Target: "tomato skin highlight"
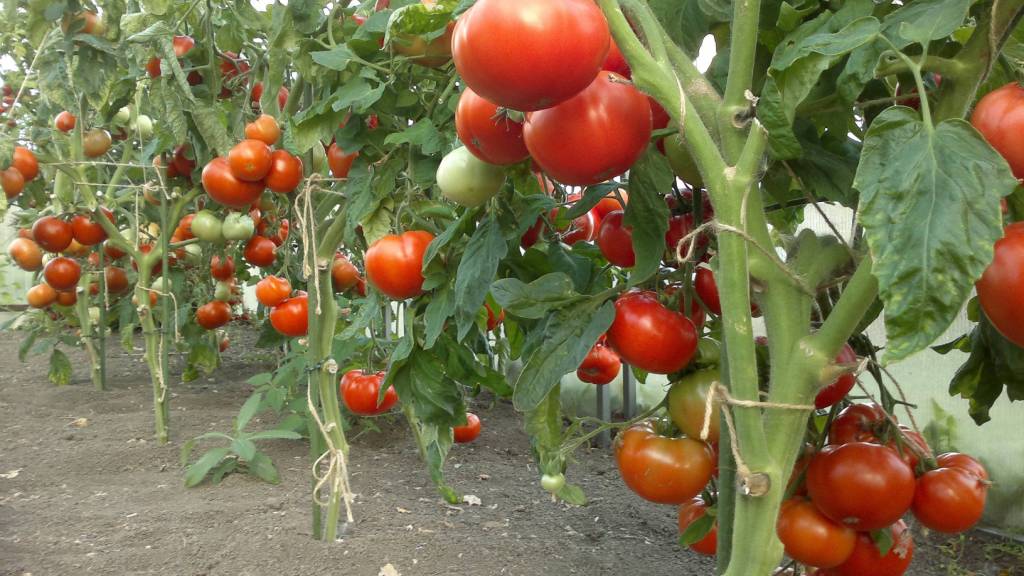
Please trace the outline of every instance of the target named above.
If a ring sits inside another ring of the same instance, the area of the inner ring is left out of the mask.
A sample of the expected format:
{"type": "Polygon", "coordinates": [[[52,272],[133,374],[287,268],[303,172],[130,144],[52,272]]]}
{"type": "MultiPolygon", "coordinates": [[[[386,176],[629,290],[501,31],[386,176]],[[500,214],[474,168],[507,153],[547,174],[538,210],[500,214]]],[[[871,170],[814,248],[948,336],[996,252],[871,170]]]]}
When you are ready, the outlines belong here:
{"type": "Polygon", "coordinates": [[[362,416],[374,416],[382,414],[390,410],[398,401],[397,391],[390,385],[379,403],[380,391],[386,376],[385,372],[367,373],[361,370],[351,370],[342,377],[339,385],[342,398],[347,409],[354,414],[362,416]]]}
{"type": "Polygon", "coordinates": [[[786,553],[789,557],[807,565],[822,568],[832,568],[845,562],[852,555],[856,542],[856,531],[835,522],[821,514],[811,502],[803,499],[791,499],[782,504],[776,527],[777,535],[784,545],[786,553]]]}
{"type": "Polygon", "coordinates": [[[484,98],[500,106],[526,112],[549,108],[572,97],[587,87],[600,70],[610,48],[611,36],[604,15],[592,0],[518,0],[514,3],[503,0],[481,0],[460,17],[455,27],[452,45],[455,67],[467,86],[484,98]],[[509,57],[509,48],[516,45],[516,57],[509,57]]]}
{"type": "Polygon", "coordinates": [[[932,470],[922,475],[917,481],[912,509],[915,516],[924,526],[938,532],[953,534],[964,532],[979,522],[984,512],[987,493],[987,482],[964,468],[951,467],[932,470]]]}
{"type": "Polygon", "coordinates": [[[467,424],[462,426],[457,426],[453,428],[453,438],[456,443],[467,443],[472,441],[479,437],[481,430],[481,422],[478,416],[475,414],[467,412],[466,414],[467,424]]]}
{"type": "MultiPolygon", "coordinates": [[[[996,329],[1008,340],[1020,347],[1024,347],[1024,306],[1019,299],[1024,290],[1024,222],[1017,222],[1006,227],[1002,238],[995,243],[993,260],[976,284],[979,302],[981,307],[996,329]]],[[[1024,106],[1020,114],[1024,119],[1024,106]]]]}
{"type": "Polygon", "coordinates": [[[615,319],[607,332],[609,345],[628,363],[648,372],[660,374],[670,374],[685,367],[693,357],[697,348],[697,333],[692,321],[678,312],[666,308],[659,302],[656,294],[648,291],[631,291],[619,297],[615,302],[616,314],[615,319]]]}
{"type": "Polygon", "coordinates": [[[529,114],[524,130],[524,141],[535,162],[556,181],[569,185],[588,186],[603,182],[626,172],[647,148],[652,130],[652,120],[650,106],[646,97],[623,78],[607,71],[601,71],[588,88],[557,106],[529,114]]]}
{"type": "Polygon", "coordinates": [[[506,165],[518,163],[529,157],[529,153],[523,140],[523,124],[512,120],[500,111],[498,106],[481,97],[467,87],[460,97],[455,118],[456,130],[459,138],[471,153],[485,162],[497,165],[506,165]]]}
{"type": "Polygon", "coordinates": [[[308,332],[308,295],[300,295],[283,301],[272,309],[269,315],[270,322],[274,329],[283,335],[290,337],[298,337],[305,336],[308,332]]]}
{"type": "Polygon", "coordinates": [[[1019,135],[1024,132],[1024,88],[1016,82],[1012,82],[987,94],[977,103],[970,120],[973,125],[985,138],[1007,161],[1015,177],[1019,179],[1024,178],[1024,145],[1021,145],[1019,135]]]}
{"type": "Polygon", "coordinates": [[[401,300],[415,297],[421,294],[424,281],[422,272],[423,258],[427,248],[434,238],[432,233],[415,230],[406,232],[398,236],[392,235],[385,236],[370,246],[365,255],[365,267],[367,278],[379,290],[392,299],[401,300]]]}
{"type": "Polygon", "coordinates": [[[615,454],[620,473],[625,483],[634,493],[649,501],[666,504],[683,504],[698,494],[710,480],[713,467],[710,450],[706,444],[690,438],[670,438],[656,434],[652,422],[639,423],[620,433],[615,442],[615,454]]]}
{"type": "MultiPolygon", "coordinates": [[[[686,503],[681,504],[678,511],[678,523],[679,533],[682,535],[689,526],[691,524],[706,514],[707,506],[702,497],[697,496],[686,503]]],[[[702,539],[695,543],[689,545],[689,549],[704,555],[713,556],[717,554],[717,520],[715,520],[711,529],[702,539]]]]}

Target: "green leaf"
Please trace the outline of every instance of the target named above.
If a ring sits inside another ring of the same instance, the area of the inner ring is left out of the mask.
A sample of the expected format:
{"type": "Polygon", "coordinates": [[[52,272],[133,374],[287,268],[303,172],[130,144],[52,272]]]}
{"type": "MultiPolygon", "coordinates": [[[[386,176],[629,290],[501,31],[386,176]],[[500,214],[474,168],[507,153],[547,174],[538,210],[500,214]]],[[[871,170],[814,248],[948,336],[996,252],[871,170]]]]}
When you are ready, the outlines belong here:
{"type": "Polygon", "coordinates": [[[447,228],[430,243],[424,255],[423,271],[425,271],[447,245],[458,236],[468,227],[472,226],[482,209],[470,209],[463,212],[458,219],[450,223],[447,228]]]}
{"type": "Polygon", "coordinates": [[[188,356],[188,365],[202,370],[205,374],[209,375],[218,367],[219,361],[219,357],[218,350],[206,340],[200,340],[196,341],[192,341],[188,356]]]}
{"type": "Polygon", "coordinates": [[[386,85],[379,83],[373,88],[363,77],[356,77],[337,89],[331,97],[333,110],[337,112],[351,107],[355,113],[364,113],[382,97],[386,85]]]}
{"type": "Polygon", "coordinates": [[[927,46],[930,41],[948,37],[962,25],[974,0],[919,0],[892,14],[899,21],[898,34],[906,40],[927,46]],[[908,18],[907,14],[897,15],[904,10],[918,16],[914,18],[908,18]]]}
{"type": "Polygon", "coordinates": [[[696,0],[681,2],[677,0],[649,0],[648,4],[670,37],[688,53],[693,54],[697,53],[709,28],[711,23],[696,0]]]}
{"type": "Polygon", "coordinates": [[[429,119],[421,119],[411,126],[400,132],[389,134],[385,139],[385,144],[394,145],[408,143],[421,148],[422,154],[431,155],[436,154],[442,150],[446,140],[429,119]]]}
{"type": "Polygon", "coordinates": [[[453,442],[451,427],[447,425],[442,426],[415,421],[410,424],[419,427],[418,434],[423,446],[423,451],[422,455],[426,461],[431,478],[446,501],[452,504],[460,503],[460,498],[457,492],[447,485],[444,478],[443,469],[445,460],[453,442]]]}
{"type": "Polygon", "coordinates": [[[188,467],[185,476],[185,487],[194,487],[203,481],[212,468],[223,460],[232,451],[226,447],[218,447],[208,451],[194,463],[188,467]]]}
{"type": "MultiPolygon", "coordinates": [[[[257,432],[248,436],[249,440],[255,441],[260,440],[298,440],[303,438],[303,435],[290,428],[279,428],[257,432]]],[[[289,421],[289,426],[293,425],[289,421]]],[[[292,416],[298,416],[293,414],[292,416]]],[[[303,425],[305,424],[303,419],[303,425]]]]}
{"type": "Polygon", "coordinates": [[[635,286],[646,280],[658,270],[666,248],[665,237],[669,224],[670,212],[663,195],[670,190],[675,178],[667,159],[650,145],[645,153],[630,170],[629,193],[623,224],[628,227],[632,227],[632,241],[636,262],[630,274],[629,285],[635,286]]]}
{"type": "Polygon", "coordinates": [[[623,188],[622,184],[613,181],[591,186],[586,189],[582,198],[572,204],[564,214],[564,218],[568,221],[573,220],[587,213],[593,208],[603,199],[616,190],[623,188]]]}
{"type": "Polygon", "coordinates": [[[947,121],[930,130],[922,123],[916,111],[905,107],[892,107],[880,114],[867,133],[854,185],[861,193],[860,217],[874,260],[874,274],[878,278],[880,295],[885,303],[885,317],[888,339],[885,356],[886,362],[898,361],[930,345],[949,326],[962,307],[975,283],[992,259],[994,242],[1003,235],[998,199],[1014,190],[1017,184],[1006,163],[967,122],[958,119],[947,121]]]}
{"type": "MultiPolygon", "coordinates": [[[[408,359],[402,360],[396,367],[396,362],[401,356],[396,350],[388,377],[388,383],[393,384],[403,405],[411,407],[418,418],[427,424],[450,427],[465,416],[465,409],[459,384],[448,375],[443,361],[434,355],[438,347],[428,351],[415,347],[410,353],[408,359]]],[[[403,342],[412,342],[407,338],[403,338],[403,342]]]]}
{"type": "Polygon", "coordinates": [[[281,481],[277,470],[269,456],[261,452],[257,452],[252,460],[248,464],[248,470],[259,478],[271,484],[277,484],[281,481]]]}
{"type": "Polygon", "coordinates": [[[445,321],[455,313],[456,303],[452,298],[452,289],[450,284],[444,284],[432,294],[424,313],[425,330],[424,343],[424,349],[431,349],[444,329],[445,321]]]}
{"type": "Polygon", "coordinates": [[[167,11],[170,5],[170,0],[140,0],[139,4],[143,11],[155,15],[164,15],[167,11]]]}
{"type": "Polygon", "coordinates": [[[72,374],[72,365],[65,353],[54,347],[50,357],[50,365],[48,374],[48,378],[51,383],[60,386],[66,385],[70,383],[72,374]]]}
{"type": "Polygon", "coordinates": [[[233,441],[230,448],[243,461],[250,461],[256,456],[256,446],[249,438],[239,437],[233,441]]]}
{"type": "Polygon", "coordinates": [[[27,333],[19,346],[18,353],[18,360],[23,363],[25,362],[29,352],[37,340],[39,332],[34,330],[27,333]]]}
{"type": "Polygon", "coordinates": [[[320,65],[335,71],[344,71],[348,66],[354,56],[347,46],[343,45],[339,45],[328,51],[320,51],[309,53],[313,61],[320,65]]]}
{"type": "Polygon", "coordinates": [[[507,312],[518,317],[528,319],[538,319],[546,317],[553,308],[561,307],[584,298],[573,290],[573,281],[562,272],[553,272],[527,284],[516,278],[508,278],[495,281],[491,287],[491,293],[497,303],[507,312]]]}
{"type": "Polygon", "coordinates": [[[203,103],[197,102],[191,111],[191,115],[196,126],[208,147],[224,157],[233,146],[235,142],[229,135],[220,115],[217,110],[203,103]]]}
{"type": "Polygon", "coordinates": [[[733,14],[732,0],[695,0],[702,13],[706,15],[708,20],[712,22],[731,22],[733,14]]]}
{"type": "Polygon", "coordinates": [[[234,458],[230,458],[222,461],[209,473],[210,482],[215,485],[220,483],[225,476],[234,472],[238,467],[238,460],[234,458]]]}
{"type": "Polygon", "coordinates": [[[324,8],[326,4],[324,0],[290,0],[287,4],[287,8],[288,12],[291,16],[295,30],[301,34],[311,34],[320,28],[322,23],[326,18],[324,8]]]}
{"type": "Polygon", "coordinates": [[[870,534],[872,540],[878,549],[878,553],[883,557],[886,556],[895,544],[892,532],[890,528],[886,528],[884,529],[872,531],[870,534]]]}
{"type": "Polygon", "coordinates": [[[710,533],[715,524],[715,519],[712,515],[705,513],[691,523],[679,537],[679,545],[685,547],[699,542],[710,533]]]}
{"type": "Polygon", "coordinates": [[[454,297],[458,319],[460,340],[467,333],[489,290],[490,283],[495,276],[500,262],[507,254],[508,246],[497,219],[492,216],[487,219],[474,233],[468,242],[457,272],[454,297]]]}
{"type": "MultiPolygon", "coordinates": [[[[566,468],[566,462],[561,452],[562,442],[562,417],[560,397],[560,385],[556,382],[540,403],[534,408],[524,413],[525,430],[530,437],[532,448],[542,474],[555,475],[563,474],[566,468]]],[[[587,500],[581,488],[566,483],[556,496],[574,505],[583,505],[587,500]]]]}
{"type": "Polygon", "coordinates": [[[257,413],[263,398],[263,392],[254,392],[246,401],[241,408],[235,420],[235,432],[239,433],[244,430],[250,421],[257,413]]]}

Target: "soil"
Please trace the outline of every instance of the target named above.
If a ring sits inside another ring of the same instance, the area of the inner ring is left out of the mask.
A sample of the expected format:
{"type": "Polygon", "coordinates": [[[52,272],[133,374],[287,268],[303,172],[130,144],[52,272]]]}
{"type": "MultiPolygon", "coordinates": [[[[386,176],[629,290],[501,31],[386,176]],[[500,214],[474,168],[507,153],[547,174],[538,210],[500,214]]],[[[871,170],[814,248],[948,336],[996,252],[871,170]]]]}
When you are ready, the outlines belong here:
{"type": "MultiPolygon", "coordinates": [[[[16,353],[20,334],[0,333],[0,576],[89,574],[215,576],[339,574],[349,576],[470,574],[476,576],[557,574],[675,576],[712,574],[713,560],[678,547],[675,509],[642,501],[622,485],[607,449],[580,453],[569,475],[590,497],[588,506],[574,507],[552,502],[538,486],[538,476],[520,419],[506,402],[482,402],[474,408],[485,423],[481,437],[473,444],[454,447],[447,469],[449,483],[462,493],[478,496],[482,505],[449,506],[440,499],[419,460],[414,442],[400,422],[379,422],[381,431],[367,431],[354,440],[350,467],[356,520],[337,543],[329,544],[311,539],[308,445],[297,441],[274,441],[261,443],[281,472],[282,482],[276,486],[236,473],[218,485],[184,489],[178,449],[183,441],[208,431],[230,431],[232,419],[251,391],[245,379],[268,368],[268,357],[254,350],[240,333],[214,377],[172,387],[172,443],[161,446],[152,441],[151,390],[142,357],[115,349],[108,356],[108,392],[95,392],[89,384],[85,356],[71,351],[76,377],[71,386],[55,387],[47,383],[45,355],[19,364],[16,353]]],[[[916,576],[947,574],[1024,575],[1024,558],[1018,545],[975,532],[963,540],[919,536],[917,554],[909,574],[916,576]]],[[[256,419],[252,428],[273,425],[256,419]]]]}

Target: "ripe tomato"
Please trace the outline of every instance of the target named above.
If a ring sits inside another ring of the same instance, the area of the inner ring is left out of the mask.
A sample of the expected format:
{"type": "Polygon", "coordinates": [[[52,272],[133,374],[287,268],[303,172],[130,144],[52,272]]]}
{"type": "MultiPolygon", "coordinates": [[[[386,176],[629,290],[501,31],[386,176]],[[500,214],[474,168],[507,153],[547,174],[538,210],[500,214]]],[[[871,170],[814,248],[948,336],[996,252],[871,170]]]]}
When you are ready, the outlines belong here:
{"type": "Polygon", "coordinates": [[[833,421],[829,429],[828,440],[831,445],[840,445],[855,442],[876,442],[879,434],[887,419],[884,410],[876,404],[872,403],[854,404],[843,409],[833,421]]]}
{"type": "Polygon", "coordinates": [[[1024,178],[1024,147],[1019,144],[1019,136],[1024,130],[1024,88],[1018,82],[1012,82],[989,93],[978,102],[971,117],[971,123],[1000,154],[1007,160],[1015,176],[1019,179],[1024,178]]]}
{"type": "Polygon", "coordinates": [[[707,308],[711,312],[717,315],[721,315],[721,304],[713,272],[707,267],[701,266],[696,268],[696,273],[694,281],[694,287],[697,295],[707,308]]]}
{"type": "Polygon", "coordinates": [[[82,34],[87,34],[101,36],[105,33],[105,25],[101,19],[95,12],[89,11],[81,11],[71,15],[64,14],[61,25],[62,32],[67,33],[73,28],[77,28],[73,33],[82,34]]]}
{"type": "MultiPolygon", "coordinates": [[[[705,516],[708,507],[702,498],[698,496],[693,498],[688,502],[681,504],[678,511],[678,523],[679,533],[683,534],[692,523],[705,516]]],[[[700,540],[688,546],[690,549],[701,554],[712,556],[716,555],[717,551],[717,519],[713,524],[709,532],[700,540]]]]}
{"type": "MultiPolygon", "coordinates": [[[[596,215],[603,223],[603,219],[610,213],[617,210],[624,211],[625,207],[612,193],[610,195],[600,200],[596,206],[593,209],[596,215]]],[[[628,193],[624,190],[619,190],[624,202],[628,202],[628,193]]]]}
{"type": "MultiPolygon", "coordinates": [[[[1005,337],[1018,346],[1024,347],[1024,307],[1017,305],[1018,298],[1024,289],[1024,222],[1017,222],[1006,227],[1004,237],[995,243],[994,258],[976,285],[980,305],[997,330],[1005,337]]],[[[1021,153],[1021,167],[1024,171],[1024,151],[1021,153]]],[[[1024,114],[1019,115],[1024,119],[1024,114]]]]}
{"type": "Polygon", "coordinates": [[[603,386],[613,381],[619,374],[621,367],[621,360],[617,354],[600,340],[591,349],[576,371],[577,376],[581,381],[603,386]]]}
{"type": "Polygon", "coordinates": [[[44,268],[44,278],[47,284],[59,291],[64,290],[68,290],[76,286],[81,275],[81,267],[78,262],[70,258],[61,256],[49,261],[44,268]]]}
{"type": "Polygon", "coordinates": [[[77,295],[76,291],[72,290],[66,291],[58,291],[57,296],[56,303],[62,306],[74,306],[77,302],[77,295]]]}
{"type": "Polygon", "coordinates": [[[499,310],[499,314],[496,315],[490,305],[485,302],[485,306],[487,313],[487,331],[494,331],[503,321],[505,317],[505,310],[499,310]]]}
{"type": "Polygon", "coordinates": [[[785,501],[781,507],[776,527],[777,534],[789,558],[813,567],[830,568],[840,565],[848,559],[853,552],[857,536],[855,531],[826,517],[810,502],[801,498],[785,501]]]}
{"type": "MultiPolygon", "coordinates": [[[[695,230],[693,214],[679,214],[671,216],[669,220],[669,227],[665,235],[667,253],[666,262],[675,262],[679,256],[684,258],[690,253],[692,240],[688,241],[680,247],[680,243],[695,230]]],[[[696,240],[698,250],[706,247],[709,241],[707,235],[699,234],[696,240]]],[[[713,283],[713,275],[711,278],[713,283]]]]}
{"type": "Polygon", "coordinates": [[[670,438],[656,434],[652,421],[645,421],[637,424],[620,433],[615,442],[615,454],[620,473],[627,486],[642,498],[654,502],[668,504],[683,504],[701,492],[710,479],[713,467],[710,450],[706,444],[689,438],[670,438]]]}
{"type": "Polygon", "coordinates": [[[337,253],[333,260],[331,272],[334,291],[339,293],[347,291],[357,284],[360,278],[358,269],[351,263],[347,257],[340,253],[337,253]]]}
{"type": "Polygon", "coordinates": [[[660,374],[669,374],[685,367],[693,357],[697,348],[697,332],[692,322],[682,314],[664,307],[658,300],[656,293],[648,291],[631,291],[619,297],[615,304],[616,316],[607,333],[609,345],[628,363],[645,371],[660,374]]]}
{"type": "Polygon", "coordinates": [[[178,237],[180,241],[191,239],[195,237],[191,229],[192,223],[195,217],[195,214],[186,214],[179,222],[174,231],[174,236],[178,237]]]}
{"type": "Polygon", "coordinates": [[[988,480],[989,478],[987,471],[979,461],[968,455],[960,453],[951,452],[939,455],[936,459],[938,466],[946,468],[960,468],[966,470],[977,477],[983,480],[988,480]]]}
{"type": "Polygon", "coordinates": [[[262,141],[269,146],[274,145],[280,137],[281,131],[277,122],[272,116],[265,114],[261,114],[256,120],[246,125],[245,130],[245,135],[247,139],[262,141]]]}
{"type": "Polygon", "coordinates": [[[621,267],[631,267],[635,265],[635,255],[632,243],[632,227],[623,226],[624,212],[619,209],[610,213],[602,219],[597,238],[597,244],[605,258],[612,264],[621,267]]]}
{"type": "Polygon", "coordinates": [[[45,216],[40,218],[33,224],[32,231],[32,236],[41,248],[49,252],[57,253],[63,251],[70,245],[73,238],[73,230],[70,224],[54,216],[45,216]]]}
{"type": "Polygon", "coordinates": [[[74,115],[67,111],[62,111],[55,117],[54,124],[56,129],[62,132],[67,133],[73,130],[76,125],[77,119],[74,115]]]}
{"type": "Polygon", "coordinates": [[[436,174],[436,181],[443,195],[454,203],[471,208],[483,205],[492,198],[497,195],[505,181],[505,173],[501,167],[486,162],[474,155],[465,147],[460,147],[449,153],[442,159],[436,174]]]}
{"type": "Polygon", "coordinates": [[[358,152],[348,153],[344,152],[336,143],[332,143],[327,150],[327,159],[330,170],[335,179],[340,179],[347,178],[352,165],[354,161],[358,156],[358,152]]]}
{"type": "Polygon", "coordinates": [[[233,89],[238,82],[232,82],[233,79],[240,76],[244,77],[250,71],[250,67],[249,63],[235,52],[225,51],[221,57],[220,70],[225,85],[220,94],[220,97],[225,98],[230,97],[233,89]]]}
{"type": "Polygon", "coordinates": [[[303,164],[301,159],[284,150],[275,150],[271,156],[271,167],[266,176],[266,185],[272,192],[287,194],[295,190],[303,178],[303,164]]]}
{"type": "Polygon", "coordinates": [[[497,165],[506,165],[518,163],[529,157],[529,153],[523,140],[523,124],[509,118],[505,110],[481,97],[467,87],[460,97],[455,117],[456,129],[459,138],[470,152],[485,162],[497,165]]]}
{"type": "MultiPolygon", "coordinates": [[[[428,42],[423,36],[409,34],[395,34],[392,38],[391,46],[395,53],[407,57],[411,63],[431,68],[439,68],[448,62],[452,56],[452,39],[454,24],[449,23],[444,33],[440,36],[428,42]]],[[[430,0],[423,0],[423,5],[431,5],[430,0]]]]}
{"type": "MultiPolygon", "coordinates": [[[[107,235],[103,228],[98,222],[94,221],[92,215],[78,214],[72,218],[71,223],[73,235],[73,239],[84,246],[91,246],[96,245],[106,240],[107,235]]],[[[111,223],[115,223],[113,213],[106,209],[102,208],[103,213],[111,223]]]]}
{"type": "Polygon", "coordinates": [[[210,266],[210,273],[212,278],[221,281],[228,281],[234,277],[235,269],[235,263],[232,256],[228,256],[223,258],[219,255],[215,255],[211,257],[210,266]]]}
{"type": "Polygon", "coordinates": [[[46,283],[40,283],[29,289],[26,295],[27,301],[31,307],[39,309],[45,308],[54,303],[57,299],[57,291],[46,283]]]}
{"type": "Polygon", "coordinates": [[[231,319],[231,306],[226,302],[218,300],[213,300],[199,307],[196,312],[196,319],[198,324],[206,330],[213,330],[221,327],[227,324],[231,319]]]}
{"type": "Polygon", "coordinates": [[[613,38],[610,43],[610,48],[601,69],[616,73],[626,78],[631,78],[631,68],[613,38]]]}
{"type": "Polygon", "coordinates": [[[286,278],[270,275],[260,280],[257,284],[255,290],[256,297],[260,304],[269,307],[273,307],[278,305],[289,297],[292,289],[290,283],[286,278]]]}
{"type": "Polygon", "coordinates": [[[975,525],[981,518],[984,511],[988,487],[988,482],[964,468],[954,467],[943,467],[926,472],[917,481],[912,508],[915,517],[926,527],[939,532],[953,534],[963,532],[975,525]]]}
{"type": "Polygon", "coordinates": [[[109,150],[112,144],[112,138],[109,132],[103,129],[98,128],[94,128],[87,131],[83,136],[83,152],[86,157],[91,158],[95,158],[106,154],[109,150]]]}
{"type": "Polygon", "coordinates": [[[172,161],[173,165],[177,170],[180,175],[191,180],[192,171],[196,168],[196,161],[188,156],[189,150],[188,144],[182,144],[175,148],[172,161]]]}
{"type": "Polygon", "coordinates": [[[124,257],[126,253],[114,245],[108,240],[103,244],[104,253],[112,260],[116,260],[124,257]]]}
{"type": "MultiPolygon", "coordinates": [[[[258,82],[254,84],[251,94],[251,100],[254,106],[259,106],[261,101],[264,90],[264,86],[262,82],[258,82]]],[[[285,110],[290,93],[286,87],[283,86],[278,89],[277,99],[279,110],[285,110]]]]}
{"type": "Polygon", "coordinates": [[[478,416],[472,413],[466,412],[467,425],[453,427],[453,435],[455,443],[467,443],[473,441],[480,435],[481,429],[481,422],[478,416]]]}
{"type": "MultiPolygon", "coordinates": [[[[855,384],[856,379],[853,373],[847,373],[840,376],[833,382],[819,391],[816,396],[814,404],[817,409],[821,409],[829,407],[841,401],[851,391],[855,384]]],[[[851,364],[857,362],[857,356],[855,351],[848,344],[844,344],[837,356],[835,362],[837,364],[851,364]]]]}
{"type": "Polygon", "coordinates": [[[882,556],[868,533],[858,533],[852,555],[842,564],[825,573],[829,576],[901,576],[905,573],[913,558],[914,546],[911,534],[903,520],[898,520],[892,527],[892,536],[894,543],[886,555],[882,556]]]}
{"type": "MultiPolygon", "coordinates": [[[[195,42],[192,37],[184,35],[178,35],[173,38],[172,44],[175,55],[179,58],[183,57],[194,47],[195,42]]],[[[160,68],[161,59],[157,57],[153,57],[146,63],[146,69],[150,77],[155,78],[161,76],[161,66],[160,68]]]]}
{"type": "Polygon", "coordinates": [[[8,247],[8,254],[13,261],[22,269],[28,271],[35,271],[42,268],[42,251],[35,241],[25,238],[19,237],[14,239],[8,247]]]}
{"type": "Polygon", "coordinates": [[[219,157],[210,161],[204,168],[202,172],[202,184],[210,198],[217,202],[230,208],[241,209],[247,208],[259,198],[265,186],[259,182],[250,182],[238,179],[234,174],[227,158],[219,157]]]}
{"type": "Polygon", "coordinates": [[[435,237],[430,232],[416,230],[406,232],[400,235],[388,235],[375,242],[367,251],[365,255],[366,274],[371,283],[391,299],[401,300],[421,295],[424,279],[422,272],[424,252],[435,237]]]}
{"type": "MultiPolygon", "coordinates": [[[[599,227],[598,218],[594,210],[592,210],[570,222],[567,226],[558,228],[561,241],[570,246],[581,241],[591,241],[596,238],[599,227]]],[[[532,246],[539,237],[544,223],[539,220],[539,224],[527,231],[522,240],[526,248],[532,246]],[[528,239],[533,241],[525,245],[528,239]]],[[[560,208],[553,208],[549,215],[551,221],[556,221],[560,212],[560,208]]]]}
{"type": "Polygon", "coordinates": [[[237,144],[229,151],[228,160],[232,174],[240,180],[250,182],[257,182],[265,178],[271,167],[271,149],[264,141],[252,139],[246,139],[237,144]]]}
{"type": "Polygon", "coordinates": [[[15,146],[13,156],[12,167],[16,168],[22,175],[26,182],[33,180],[39,175],[39,163],[34,153],[25,147],[15,146]]]}
{"type": "Polygon", "coordinates": [[[271,325],[280,333],[286,336],[293,337],[305,336],[308,331],[308,295],[302,294],[285,300],[273,308],[269,315],[271,325]]]}
{"type": "Polygon", "coordinates": [[[0,186],[3,190],[7,199],[11,199],[19,195],[25,187],[25,179],[22,173],[16,167],[12,166],[0,172],[0,186]]]}
{"type": "Polygon", "coordinates": [[[253,236],[246,245],[244,252],[244,257],[246,261],[255,266],[262,268],[272,266],[276,259],[276,245],[268,238],[261,236],[253,236]]]}
{"type": "Polygon", "coordinates": [[[531,111],[549,108],[572,97],[587,87],[599,71],[608,53],[611,41],[608,27],[602,12],[592,0],[567,0],[556,2],[545,0],[519,0],[513,3],[502,0],[481,0],[460,17],[455,29],[452,48],[456,69],[467,85],[479,95],[500,106],[522,111],[531,111]],[[516,56],[511,57],[508,49],[516,46],[516,56]]]}
{"type": "Polygon", "coordinates": [[[126,272],[122,268],[109,266],[104,269],[104,277],[107,291],[112,294],[119,294],[127,290],[128,286],[128,280],[126,272]]]}
{"type": "Polygon", "coordinates": [[[584,91],[557,106],[531,113],[524,129],[524,140],[531,155],[547,174],[562,184],[588,186],[602,182],[626,172],[647,148],[652,129],[651,109],[646,97],[624,79],[610,72],[602,71],[584,91]]]}
{"type": "MultiPolygon", "coordinates": [[[[707,398],[712,386],[721,383],[720,373],[716,367],[688,374],[673,384],[668,395],[668,410],[673,422],[688,437],[699,439],[704,426],[707,402],[707,398]]],[[[716,400],[712,404],[707,442],[718,443],[720,435],[720,403],[716,400]]]]}
{"type": "Polygon", "coordinates": [[[354,414],[362,416],[373,416],[385,413],[393,407],[398,401],[397,393],[393,386],[389,386],[384,395],[383,399],[380,399],[380,392],[385,376],[384,372],[369,374],[361,370],[352,370],[344,374],[340,382],[340,392],[346,408],[354,414]]]}
{"type": "Polygon", "coordinates": [[[899,519],[911,506],[914,496],[914,475],[912,469],[889,447],[861,442],[854,442],[840,446],[828,446],[812,458],[807,473],[807,486],[810,497],[820,511],[833,520],[859,531],[868,531],[884,528],[899,519]]]}

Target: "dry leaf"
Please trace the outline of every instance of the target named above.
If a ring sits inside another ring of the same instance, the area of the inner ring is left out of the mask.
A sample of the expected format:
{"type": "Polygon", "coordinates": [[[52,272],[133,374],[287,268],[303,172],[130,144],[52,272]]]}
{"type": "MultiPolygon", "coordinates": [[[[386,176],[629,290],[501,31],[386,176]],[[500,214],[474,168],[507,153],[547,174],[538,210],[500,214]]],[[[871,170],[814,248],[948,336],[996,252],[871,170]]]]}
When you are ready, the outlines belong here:
{"type": "Polygon", "coordinates": [[[379,570],[378,576],[402,576],[398,571],[392,564],[388,563],[379,570]]]}
{"type": "Polygon", "coordinates": [[[19,474],[21,470],[22,469],[18,469],[7,472],[9,473],[0,474],[0,478],[5,479],[12,479],[16,478],[19,474]]]}

